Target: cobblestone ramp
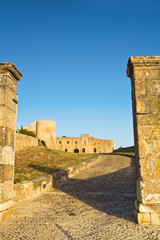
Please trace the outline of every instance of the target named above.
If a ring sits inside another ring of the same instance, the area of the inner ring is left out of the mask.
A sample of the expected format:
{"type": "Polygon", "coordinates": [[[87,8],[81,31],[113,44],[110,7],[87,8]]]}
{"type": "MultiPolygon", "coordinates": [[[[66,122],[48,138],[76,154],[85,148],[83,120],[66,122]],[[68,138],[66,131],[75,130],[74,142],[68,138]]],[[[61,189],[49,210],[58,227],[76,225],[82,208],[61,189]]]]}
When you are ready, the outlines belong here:
{"type": "Polygon", "coordinates": [[[141,226],[136,224],[133,217],[133,207],[136,196],[134,159],[120,156],[111,156],[107,155],[103,159],[93,166],[70,179],[67,183],[62,186],[58,187],[51,192],[45,194],[37,199],[16,205],[16,215],[0,225],[0,240],[17,240],[24,239],[29,240],[33,239],[40,240],[50,239],[61,240],[79,240],[83,239],[87,240],[126,239],[128,240],[133,239],[138,240],[147,239],[160,239],[160,227],[158,226],[145,225],[141,226]]]}

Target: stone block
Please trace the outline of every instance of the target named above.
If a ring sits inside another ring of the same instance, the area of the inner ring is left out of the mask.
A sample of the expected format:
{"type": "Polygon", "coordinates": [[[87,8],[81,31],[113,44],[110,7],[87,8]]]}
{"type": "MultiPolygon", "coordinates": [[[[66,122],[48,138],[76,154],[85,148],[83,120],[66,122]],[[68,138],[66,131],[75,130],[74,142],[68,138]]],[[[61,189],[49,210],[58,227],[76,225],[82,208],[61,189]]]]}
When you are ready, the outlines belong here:
{"type": "Polygon", "coordinates": [[[13,208],[14,204],[12,200],[11,201],[5,202],[0,204],[0,212],[4,211],[8,209],[13,208]]]}
{"type": "Polygon", "coordinates": [[[8,209],[2,212],[0,212],[0,222],[4,221],[5,220],[6,220],[13,215],[15,211],[14,212],[14,208],[9,208],[11,209],[8,209]]]}
{"type": "Polygon", "coordinates": [[[145,80],[143,81],[150,80],[158,80],[160,77],[160,70],[158,65],[156,66],[148,66],[136,67],[134,73],[134,79],[136,83],[136,81],[145,80]]]}
{"type": "Polygon", "coordinates": [[[14,170],[12,165],[4,165],[0,164],[0,174],[1,172],[0,177],[0,183],[2,183],[6,181],[11,180],[13,181],[13,176],[14,178],[13,172],[14,170]]]}
{"type": "Polygon", "coordinates": [[[7,107],[8,108],[15,112],[16,112],[17,106],[16,101],[17,103],[18,98],[17,100],[17,94],[10,89],[8,87],[6,90],[7,92],[5,100],[5,104],[7,107]]]}
{"type": "Polygon", "coordinates": [[[0,183],[0,204],[5,202],[9,202],[8,201],[13,199],[13,180],[8,180],[10,181],[5,181],[4,183],[0,183]]]}
{"type": "Polygon", "coordinates": [[[13,148],[10,146],[6,146],[2,148],[2,158],[0,164],[7,165],[12,165],[13,167],[14,163],[14,155],[13,148]]]}
{"type": "Polygon", "coordinates": [[[16,117],[15,119],[16,115],[16,108],[14,112],[12,109],[8,108],[6,110],[6,115],[5,126],[11,129],[15,130],[16,126],[16,117]]]}
{"type": "Polygon", "coordinates": [[[150,126],[154,125],[155,126],[160,125],[160,111],[157,115],[157,113],[155,114],[151,113],[153,114],[149,113],[145,114],[140,114],[136,115],[137,126],[144,125],[152,125],[150,126]]]}
{"type": "Polygon", "coordinates": [[[157,123],[153,124],[147,124],[143,125],[141,124],[137,124],[138,130],[138,138],[142,140],[160,140],[160,125],[157,123]]]}
{"type": "Polygon", "coordinates": [[[159,213],[160,215],[160,203],[156,204],[155,203],[151,204],[141,203],[136,200],[135,203],[135,210],[136,208],[137,212],[144,213],[159,213]]]}
{"type": "Polygon", "coordinates": [[[152,179],[153,180],[148,179],[150,180],[137,180],[137,200],[142,203],[160,203],[160,187],[159,189],[160,180],[152,179]]]}
{"type": "Polygon", "coordinates": [[[150,224],[151,222],[151,217],[150,213],[140,213],[136,211],[138,210],[134,209],[134,218],[135,218],[137,223],[140,224],[150,224]]]}
{"type": "Polygon", "coordinates": [[[151,224],[156,225],[160,225],[160,213],[151,213],[151,224]]]}
{"type": "Polygon", "coordinates": [[[149,181],[150,180],[151,182],[151,186],[153,182],[154,184],[156,180],[158,184],[159,182],[160,184],[159,180],[160,182],[160,159],[158,158],[140,158],[139,161],[139,166],[141,170],[140,172],[139,179],[143,181],[145,180],[149,181]]]}
{"type": "Polygon", "coordinates": [[[138,141],[138,146],[139,158],[159,158],[160,156],[160,140],[150,139],[145,139],[145,137],[141,138],[139,136],[138,141]]]}
{"type": "Polygon", "coordinates": [[[154,95],[152,97],[148,98],[148,96],[144,97],[138,97],[136,100],[136,113],[139,114],[146,114],[150,113],[154,114],[158,114],[159,112],[160,107],[159,96],[158,97],[154,95]]]}

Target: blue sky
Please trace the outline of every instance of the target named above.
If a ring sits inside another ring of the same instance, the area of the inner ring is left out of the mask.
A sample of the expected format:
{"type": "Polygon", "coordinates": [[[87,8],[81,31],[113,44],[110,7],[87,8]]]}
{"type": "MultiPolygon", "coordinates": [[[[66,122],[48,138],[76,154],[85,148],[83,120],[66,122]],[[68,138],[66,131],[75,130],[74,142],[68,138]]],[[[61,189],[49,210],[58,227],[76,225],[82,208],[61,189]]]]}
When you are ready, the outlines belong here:
{"type": "Polygon", "coordinates": [[[17,124],[17,128],[28,125],[30,122],[44,119],[49,120],[53,120],[57,122],[57,136],[80,136],[81,133],[88,133],[92,136],[104,139],[114,139],[116,147],[133,145],[133,132],[130,79],[126,75],[127,61],[130,56],[145,56],[160,55],[159,49],[160,41],[160,19],[159,15],[160,5],[160,1],[156,0],[126,0],[113,0],[111,1],[103,0],[25,0],[0,0],[1,11],[0,12],[0,50],[1,62],[13,62],[23,75],[22,79],[18,84],[18,92],[19,98],[17,124]]]}

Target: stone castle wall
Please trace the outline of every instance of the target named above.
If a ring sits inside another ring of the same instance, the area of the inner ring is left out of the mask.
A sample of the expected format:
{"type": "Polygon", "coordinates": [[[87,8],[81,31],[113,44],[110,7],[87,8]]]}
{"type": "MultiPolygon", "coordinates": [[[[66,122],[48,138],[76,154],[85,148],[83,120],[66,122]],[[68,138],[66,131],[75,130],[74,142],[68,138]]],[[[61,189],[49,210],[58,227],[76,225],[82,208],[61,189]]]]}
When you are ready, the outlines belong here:
{"type": "Polygon", "coordinates": [[[89,137],[89,134],[81,134],[81,137],[56,137],[56,123],[55,121],[45,120],[41,120],[36,122],[32,122],[29,126],[23,128],[29,130],[27,131],[32,131],[36,134],[38,138],[45,141],[48,148],[66,151],[68,152],[91,153],[95,152],[96,153],[112,153],[115,145],[114,140],[104,140],[98,139],[94,137],[89,137]]]}
{"type": "Polygon", "coordinates": [[[94,137],[89,137],[89,134],[81,134],[81,137],[58,137],[56,138],[59,151],[60,150],[61,150],[69,152],[89,153],[109,153],[113,152],[115,143],[114,144],[114,140],[104,140],[98,139],[94,137]]]}
{"type": "Polygon", "coordinates": [[[38,138],[36,138],[22,134],[18,133],[16,133],[16,147],[15,149],[16,151],[21,150],[27,147],[34,147],[38,146],[38,138]]]}
{"type": "Polygon", "coordinates": [[[33,122],[28,126],[23,128],[29,131],[33,131],[37,136],[40,139],[45,141],[48,148],[55,149],[57,149],[56,134],[56,123],[55,121],[47,120],[39,120],[41,121],[33,122]]]}

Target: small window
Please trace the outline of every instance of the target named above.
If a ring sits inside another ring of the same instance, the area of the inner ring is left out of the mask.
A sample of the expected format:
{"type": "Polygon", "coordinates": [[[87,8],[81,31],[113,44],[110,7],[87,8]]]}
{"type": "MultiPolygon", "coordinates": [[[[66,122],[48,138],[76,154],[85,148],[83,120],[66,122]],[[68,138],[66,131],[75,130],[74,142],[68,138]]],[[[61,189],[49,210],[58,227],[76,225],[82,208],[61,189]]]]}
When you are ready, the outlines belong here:
{"type": "Polygon", "coordinates": [[[96,153],[96,148],[94,148],[94,153],[96,153]]]}
{"type": "Polygon", "coordinates": [[[67,144],[69,144],[69,141],[67,141],[67,144]]]}
{"type": "Polygon", "coordinates": [[[85,148],[84,149],[83,147],[82,152],[85,153],[85,148]]]}
{"type": "Polygon", "coordinates": [[[59,141],[59,144],[61,144],[61,141],[59,141]]]}
{"type": "Polygon", "coordinates": [[[75,141],[75,144],[78,144],[78,141],[75,141]]]}
{"type": "Polygon", "coordinates": [[[65,153],[66,152],[69,150],[65,149],[65,153]]]}

